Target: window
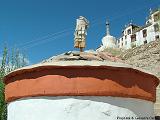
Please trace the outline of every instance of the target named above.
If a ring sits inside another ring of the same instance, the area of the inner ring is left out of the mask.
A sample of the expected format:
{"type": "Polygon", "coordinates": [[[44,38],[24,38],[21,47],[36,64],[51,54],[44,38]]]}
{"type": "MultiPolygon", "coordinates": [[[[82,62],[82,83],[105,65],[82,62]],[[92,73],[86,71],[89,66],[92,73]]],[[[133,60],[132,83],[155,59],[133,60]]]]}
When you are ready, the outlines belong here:
{"type": "Polygon", "coordinates": [[[127,39],[127,35],[125,35],[125,39],[127,39]]]}
{"type": "Polygon", "coordinates": [[[145,39],[144,44],[147,44],[147,40],[146,41],[145,39]]]}
{"type": "Polygon", "coordinates": [[[154,18],[154,22],[158,21],[160,18],[160,13],[156,13],[158,14],[155,14],[153,18],[154,18]]]}
{"type": "Polygon", "coordinates": [[[143,32],[143,37],[147,37],[147,29],[145,29],[141,32],[143,32]]]}
{"type": "Polygon", "coordinates": [[[131,29],[128,29],[127,33],[129,34],[127,35],[131,34],[131,29]]]}
{"type": "Polygon", "coordinates": [[[131,36],[131,42],[135,42],[136,40],[136,34],[132,35],[131,36]]]}
{"type": "Polygon", "coordinates": [[[123,43],[120,45],[123,46],[123,43]]]}
{"type": "Polygon", "coordinates": [[[159,40],[159,35],[157,35],[156,37],[155,35],[155,40],[159,40]]]}
{"type": "Polygon", "coordinates": [[[154,30],[155,32],[159,31],[159,25],[157,24],[154,25],[154,30]]]}
{"type": "Polygon", "coordinates": [[[123,37],[121,39],[123,42],[123,37]]]}
{"type": "Polygon", "coordinates": [[[125,41],[125,45],[127,45],[127,41],[125,41]]]}

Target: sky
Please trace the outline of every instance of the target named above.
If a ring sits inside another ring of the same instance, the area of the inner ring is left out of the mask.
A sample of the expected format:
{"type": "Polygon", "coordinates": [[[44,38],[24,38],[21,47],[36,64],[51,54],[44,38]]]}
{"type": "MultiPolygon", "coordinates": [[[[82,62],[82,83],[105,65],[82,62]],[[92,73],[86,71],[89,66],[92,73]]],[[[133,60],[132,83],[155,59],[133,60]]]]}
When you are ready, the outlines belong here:
{"type": "Polygon", "coordinates": [[[76,19],[80,16],[84,16],[88,19],[90,23],[89,25],[86,44],[88,45],[84,50],[94,49],[94,50],[100,46],[102,37],[104,37],[106,32],[105,23],[107,18],[110,22],[110,33],[118,39],[121,35],[121,32],[125,25],[130,23],[132,20],[132,23],[143,26],[145,23],[146,18],[149,14],[149,9],[152,8],[152,9],[160,7],[160,0],[0,0],[0,59],[1,57],[4,44],[8,44],[9,50],[15,47],[19,48],[21,51],[25,52],[30,62],[30,64],[34,64],[48,58],[65,52],[75,50],[79,50],[74,48],[74,31],[76,23],[76,19]]]}

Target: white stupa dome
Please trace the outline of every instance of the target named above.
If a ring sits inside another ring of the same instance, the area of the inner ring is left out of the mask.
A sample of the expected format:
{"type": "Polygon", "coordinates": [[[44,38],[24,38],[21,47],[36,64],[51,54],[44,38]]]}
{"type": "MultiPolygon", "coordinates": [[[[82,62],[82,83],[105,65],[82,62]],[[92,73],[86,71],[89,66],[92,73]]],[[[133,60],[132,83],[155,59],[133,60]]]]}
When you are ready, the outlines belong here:
{"type": "Polygon", "coordinates": [[[106,35],[106,36],[102,38],[102,45],[106,48],[115,48],[116,46],[116,38],[110,35],[106,35]]]}
{"type": "Polygon", "coordinates": [[[107,48],[116,48],[116,38],[115,37],[110,35],[109,28],[109,23],[107,20],[106,25],[106,37],[105,35],[102,39],[102,46],[96,50],[98,51],[102,51],[106,49],[107,48]]]}

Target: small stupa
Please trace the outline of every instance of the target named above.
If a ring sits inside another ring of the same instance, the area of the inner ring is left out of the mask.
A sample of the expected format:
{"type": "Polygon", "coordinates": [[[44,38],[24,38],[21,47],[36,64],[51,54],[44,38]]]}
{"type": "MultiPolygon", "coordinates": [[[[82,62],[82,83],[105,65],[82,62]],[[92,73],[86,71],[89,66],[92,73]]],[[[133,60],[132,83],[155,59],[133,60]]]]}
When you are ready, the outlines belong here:
{"type": "Polygon", "coordinates": [[[109,27],[110,29],[109,25],[109,21],[106,21],[106,36],[102,38],[102,45],[96,50],[99,51],[103,51],[107,48],[116,48],[116,38],[115,37],[110,35],[110,32],[109,27]]]}

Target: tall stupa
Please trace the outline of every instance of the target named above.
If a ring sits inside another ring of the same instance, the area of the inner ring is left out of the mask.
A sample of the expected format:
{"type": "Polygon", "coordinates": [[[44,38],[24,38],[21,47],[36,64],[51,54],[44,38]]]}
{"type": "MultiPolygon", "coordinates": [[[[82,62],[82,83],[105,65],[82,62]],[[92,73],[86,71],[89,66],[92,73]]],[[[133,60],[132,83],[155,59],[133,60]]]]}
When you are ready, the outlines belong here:
{"type": "Polygon", "coordinates": [[[116,48],[116,38],[115,37],[110,35],[110,32],[109,27],[110,29],[109,25],[109,21],[107,19],[106,24],[106,37],[105,35],[102,39],[102,45],[96,50],[99,51],[103,51],[107,48],[116,48]]]}
{"type": "MultiPolygon", "coordinates": [[[[5,76],[4,83],[5,81],[5,98],[7,105],[7,120],[123,120],[145,120],[142,118],[154,119],[154,104],[156,101],[156,88],[159,84],[159,79],[155,76],[149,72],[141,70],[132,66],[128,65],[118,58],[110,55],[108,55],[103,52],[70,51],[66,53],[54,56],[39,63],[21,68],[11,72],[5,76]]],[[[109,25],[107,21],[107,34],[102,40],[104,47],[110,46],[114,47],[115,38],[109,35],[109,25]]],[[[75,45],[78,45],[78,48],[84,48],[82,43],[85,43],[85,38],[86,34],[83,34],[82,41],[83,42],[79,41],[79,32],[75,38],[75,45]]]]}
{"type": "Polygon", "coordinates": [[[154,104],[156,100],[156,87],[158,86],[159,80],[153,75],[147,72],[136,69],[130,66],[123,63],[109,61],[113,59],[106,58],[105,60],[99,59],[105,56],[103,55],[84,52],[71,52],[59,55],[60,56],[53,57],[42,62],[37,64],[18,69],[8,74],[5,78],[5,97],[7,105],[8,116],[7,120],[117,120],[121,120],[127,118],[131,120],[144,120],[143,117],[154,119],[154,104]]]}

